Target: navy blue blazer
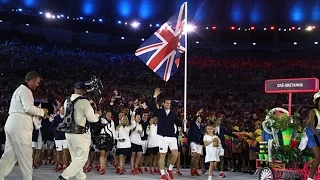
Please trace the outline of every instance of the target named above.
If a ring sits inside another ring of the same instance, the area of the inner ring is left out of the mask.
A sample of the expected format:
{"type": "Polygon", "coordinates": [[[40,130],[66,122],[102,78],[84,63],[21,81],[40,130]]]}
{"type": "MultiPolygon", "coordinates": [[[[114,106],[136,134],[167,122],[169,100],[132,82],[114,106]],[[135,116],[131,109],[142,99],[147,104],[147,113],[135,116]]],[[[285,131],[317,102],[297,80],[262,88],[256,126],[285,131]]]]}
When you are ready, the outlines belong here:
{"type": "Polygon", "coordinates": [[[151,104],[151,109],[156,117],[158,118],[157,129],[157,134],[161,136],[168,137],[176,137],[175,128],[174,129],[174,124],[179,127],[183,126],[182,125],[182,123],[178,117],[176,113],[171,110],[170,111],[168,115],[166,113],[164,109],[157,109],[156,106],[156,100],[157,99],[153,98],[151,104]]]}
{"type": "Polygon", "coordinates": [[[220,125],[220,130],[218,134],[217,132],[217,135],[221,141],[221,144],[224,149],[226,148],[225,137],[225,135],[227,135],[231,137],[238,138],[238,136],[234,134],[230,131],[223,125],[220,125]]]}
{"type": "Polygon", "coordinates": [[[203,132],[204,130],[200,123],[199,128],[198,125],[197,126],[196,121],[192,121],[190,124],[189,130],[188,133],[188,141],[189,143],[193,142],[197,144],[203,145],[203,135],[204,137],[203,132]]]}

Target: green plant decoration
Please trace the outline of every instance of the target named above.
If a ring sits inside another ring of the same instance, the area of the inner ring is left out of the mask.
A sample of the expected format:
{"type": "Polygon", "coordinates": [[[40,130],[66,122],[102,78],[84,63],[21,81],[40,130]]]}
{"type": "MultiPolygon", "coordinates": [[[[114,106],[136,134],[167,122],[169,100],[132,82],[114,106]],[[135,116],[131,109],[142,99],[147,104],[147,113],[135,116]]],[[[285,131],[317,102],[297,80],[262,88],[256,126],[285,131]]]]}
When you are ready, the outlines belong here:
{"type": "Polygon", "coordinates": [[[303,159],[302,156],[302,152],[297,148],[292,148],[288,146],[281,145],[281,146],[272,150],[273,155],[273,159],[275,160],[279,160],[286,164],[287,167],[292,167],[293,163],[302,163],[303,159]]]}
{"type": "Polygon", "coordinates": [[[296,112],[292,115],[288,116],[288,115],[284,113],[279,116],[278,114],[271,112],[268,110],[266,110],[267,114],[268,115],[270,119],[274,120],[274,121],[271,127],[275,129],[283,131],[284,130],[287,128],[292,128],[296,133],[299,129],[299,120],[300,114],[297,112],[296,112]]]}

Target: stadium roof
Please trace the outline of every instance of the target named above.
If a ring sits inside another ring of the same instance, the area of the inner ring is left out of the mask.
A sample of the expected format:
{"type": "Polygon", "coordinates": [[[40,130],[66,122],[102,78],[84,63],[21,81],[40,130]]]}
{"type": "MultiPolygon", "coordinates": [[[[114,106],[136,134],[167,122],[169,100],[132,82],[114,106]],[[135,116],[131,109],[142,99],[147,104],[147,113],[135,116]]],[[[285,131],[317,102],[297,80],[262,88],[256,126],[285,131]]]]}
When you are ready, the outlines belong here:
{"type": "MultiPolygon", "coordinates": [[[[288,26],[299,25],[318,24],[320,21],[320,0],[188,0],[189,21],[199,26],[212,26],[229,27],[234,25],[238,27],[251,26],[288,26]]],[[[103,19],[103,22],[116,22],[120,21],[125,22],[138,21],[142,23],[149,24],[163,23],[175,12],[179,9],[180,5],[185,1],[182,0],[0,0],[0,4],[1,10],[18,9],[22,12],[28,12],[35,11],[44,13],[49,12],[55,14],[62,14],[65,16],[82,17],[84,20],[103,19]]]]}

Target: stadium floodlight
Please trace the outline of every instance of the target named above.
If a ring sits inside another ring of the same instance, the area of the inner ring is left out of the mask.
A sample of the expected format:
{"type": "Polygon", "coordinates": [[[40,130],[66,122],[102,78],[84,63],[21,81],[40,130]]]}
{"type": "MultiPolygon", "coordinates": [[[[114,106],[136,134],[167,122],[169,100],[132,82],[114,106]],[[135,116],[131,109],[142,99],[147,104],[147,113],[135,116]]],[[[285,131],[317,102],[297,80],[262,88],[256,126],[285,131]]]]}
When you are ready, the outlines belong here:
{"type": "Polygon", "coordinates": [[[196,41],[196,44],[199,44],[199,41],[196,41]]]}
{"type": "Polygon", "coordinates": [[[50,13],[47,13],[45,14],[46,18],[51,18],[52,17],[50,13]]]}
{"type": "Polygon", "coordinates": [[[144,37],[143,39],[142,37],[141,41],[145,41],[144,37]]]}
{"type": "Polygon", "coordinates": [[[120,38],[123,40],[126,38],[122,37],[120,38]]]}
{"type": "Polygon", "coordinates": [[[156,27],[159,27],[161,25],[157,24],[156,23],[156,27]]]}
{"type": "Polygon", "coordinates": [[[104,20],[100,19],[99,18],[99,22],[102,22],[104,20]]]}
{"type": "Polygon", "coordinates": [[[60,19],[60,15],[57,15],[57,18],[60,19]]]}
{"type": "Polygon", "coordinates": [[[80,20],[83,20],[83,17],[80,17],[80,20]]]}
{"type": "Polygon", "coordinates": [[[42,13],[44,12],[39,12],[40,15],[44,14],[42,13]]]}
{"type": "Polygon", "coordinates": [[[119,21],[118,20],[118,24],[121,24],[123,22],[119,21]]]}
{"type": "Polygon", "coordinates": [[[140,24],[141,23],[139,23],[135,21],[130,25],[134,28],[138,28],[140,24]]]}
{"type": "Polygon", "coordinates": [[[253,42],[253,46],[257,45],[255,44],[257,43],[253,42]]]}
{"type": "Polygon", "coordinates": [[[55,15],[50,16],[54,19],[55,19],[55,15]]]}
{"type": "Polygon", "coordinates": [[[20,12],[22,12],[22,9],[20,8],[17,10],[20,12]]]}
{"type": "Polygon", "coordinates": [[[150,24],[149,26],[152,27],[154,25],[150,24]]]}
{"type": "Polygon", "coordinates": [[[316,41],[313,43],[316,45],[318,45],[318,42],[316,41]]]}
{"type": "Polygon", "coordinates": [[[198,28],[196,26],[191,24],[187,24],[184,28],[186,29],[183,29],[187,32],[192,32],[196,30],[194,29],[198,28]]]}
{"type": "Polygon", "coordinates": [[[237,42],[235,42],[232,44],[237,45],[237,42]]]}
{"type": "Polygon", "coordinates": [[[292,44],[297,45],[297,42],[295,42],[292,44]]]}

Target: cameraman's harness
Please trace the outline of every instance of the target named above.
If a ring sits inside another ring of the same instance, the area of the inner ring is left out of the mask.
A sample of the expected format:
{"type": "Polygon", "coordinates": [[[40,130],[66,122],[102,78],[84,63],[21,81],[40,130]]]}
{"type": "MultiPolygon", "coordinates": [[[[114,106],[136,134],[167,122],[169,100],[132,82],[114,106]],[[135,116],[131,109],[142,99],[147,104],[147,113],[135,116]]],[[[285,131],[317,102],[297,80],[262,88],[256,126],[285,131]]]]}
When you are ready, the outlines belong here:
{"type": "Polygon", "coordinates": [[[75,99],[72,102],[70,95],[67,100],[67,104],[66,111],[65,115],[63,119],[63,125],[62,127],[58,127],[58,130],[62,132],[68,133],[79,134],[83,134],[86,132],[86,128],[83,126],[77,125],[75,121],[74,114],[74,110],[75,112],[74,106],[77,101],[81,99],[85,99],[84,97],[80,96],[75,99]]]}

